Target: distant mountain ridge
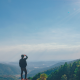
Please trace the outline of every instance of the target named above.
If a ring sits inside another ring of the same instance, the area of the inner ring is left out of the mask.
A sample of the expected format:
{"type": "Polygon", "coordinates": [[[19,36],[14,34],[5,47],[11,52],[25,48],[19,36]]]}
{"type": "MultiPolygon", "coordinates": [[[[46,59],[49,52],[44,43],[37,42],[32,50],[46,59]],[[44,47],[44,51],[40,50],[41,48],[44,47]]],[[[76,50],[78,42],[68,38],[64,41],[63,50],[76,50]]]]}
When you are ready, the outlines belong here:
{"type": "Polygon", "coordinates": [[[20,74],[20,69],[14,66],[9,65],[0,63],[0,75],[11,75],[20,74]]]}
{"type": "Polygon", "coordinates": [[[3,75],[5,76],[0,76],[0,80],[20,80],[15,77],[10,75],[6,76],[8,75],[3,75]]]}
{"type": "MultiPolygon", "coordinates": [[[[56,63],[55,61],[45,61],[47,62],[43,62],[37,63],[39,62],[34,62],[33,69],[33,70],[29,72],[28,70],[29,73],[28,72],[28,77],[31,77],[37,74],[38,73],[42,73],[53,68],[54,68],[56,69],[53,69],[53,71],[58,68],[55,68],[56,67],[57,67],[64,64],[66,62],[60,62],[56,63]],[[38,67],[39,66],[43,68],[38,68],[34,69],[34,65],[36,67],[37,66],[38,67]],[[46,67],[44,68],[45,65],[41,65],[45,63],[46,65],[46,67]],[[53,63],[53,65],[51,67],[50,64],[51,64],[53,63]],[[47,67],[47,64],[49,64],[49,67],[47,67]],[[39,65],[38,66],[38,64],[39,64],[39,65]]],[[[20,67],[18,65],[20,64],[16,63],[15,62],[15,66],[14,63],[7,64],[5,63],[1,64],[3,63],[0,63],[0,75],[13,75],[20,74],[20,67]]],[[[30,65],[29,65],[28,68],[32,66],[30,65]]],[[[27,69],[29,70],[31,69],[27,69]]],[[[31,64],[32,64],[32,63],[31,62],[31,64]]]]}
{"type": "Polygon", "coordinates": [[[52,70],[48,72],[51,72],[47,74],[49,74],[53,71],[55,71],[57,69],[58,69],[59,66],[64,64],[66,62],[60,62],[58,63],[57,63],[49,67],[42,68],[31,71],[28,76],[31,75],[29,76],[33,76],[38,73],[46,73],[46,71],[51,69],[52,70]],[[53,70],[52,69],[53,67],[53,70]],[[54,69],[54,68],[55,68],[56,69],[54,69]]]}

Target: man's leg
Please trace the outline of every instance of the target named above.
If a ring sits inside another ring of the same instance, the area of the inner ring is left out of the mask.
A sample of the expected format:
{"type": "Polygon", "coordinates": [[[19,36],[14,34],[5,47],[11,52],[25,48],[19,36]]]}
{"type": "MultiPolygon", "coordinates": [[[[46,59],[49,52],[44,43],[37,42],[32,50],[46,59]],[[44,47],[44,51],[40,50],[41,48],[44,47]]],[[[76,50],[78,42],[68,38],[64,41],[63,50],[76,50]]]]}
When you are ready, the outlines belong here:
{"type": "Polygon", "coordinates": [[[27,77],[27,71],[25,67],[25,80],[27,77]]]}
{"type": "Polygon", "coordinates": [[[21,67],[21,79],[23,79],[23,69],[21,67]]]}

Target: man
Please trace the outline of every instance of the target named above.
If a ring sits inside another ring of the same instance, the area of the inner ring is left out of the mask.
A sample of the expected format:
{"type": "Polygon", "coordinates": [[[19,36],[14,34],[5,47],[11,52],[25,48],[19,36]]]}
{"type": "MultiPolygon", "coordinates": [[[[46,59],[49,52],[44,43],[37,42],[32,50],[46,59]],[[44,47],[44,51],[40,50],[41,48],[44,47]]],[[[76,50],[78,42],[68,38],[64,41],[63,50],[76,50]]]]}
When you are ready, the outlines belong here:
{"type": "Polygon", "coordinates": [[[25,72],[25,80],[28,80],[26,77],[27,77],[27,72],[26,68],[27,64],[26,59],[29,57],[25,55],[21,55],[21,59],[19,61],[19,65],[21,69],[21,80],[24,80],[23,77],[23,70],[25,72]],[[23,57],[26,56],[26,58],[23,57]]]}

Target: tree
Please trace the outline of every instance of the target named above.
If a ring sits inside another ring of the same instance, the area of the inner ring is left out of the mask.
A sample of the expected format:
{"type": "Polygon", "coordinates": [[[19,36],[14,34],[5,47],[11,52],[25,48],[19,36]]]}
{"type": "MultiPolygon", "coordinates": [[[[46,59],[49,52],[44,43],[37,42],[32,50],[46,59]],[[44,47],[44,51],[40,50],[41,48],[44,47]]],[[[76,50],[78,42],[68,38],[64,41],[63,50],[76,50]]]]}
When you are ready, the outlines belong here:
{"type": "Polygon", "coordinates": [[[39,73],[33,77],[32,80],[38,80],[36,79],[40,78],[41,73],[39,73]]]}
{"type": "Polygon", "coordinates": [[[41,78],[36,79],[39,80],[41,80],[41,78]]]}
{"type": "Polygon", "coordinates": [[[67,76],[64,74],[63,76],[62,74],[61,80],[67,80],[67,76]]]}
{"type": "Polygon", "coordinates": [[[46,80],[47,76],[47,75],[43,73],[43,74],[40,75],[40,78],[36,79],[39,80],[46,80]]]}
{"type": "Polygon", "coordinates": [[[75,74],[76,80],[80,80],[80,65],[77,65],[77,68],[75,70],[75,74]]]}

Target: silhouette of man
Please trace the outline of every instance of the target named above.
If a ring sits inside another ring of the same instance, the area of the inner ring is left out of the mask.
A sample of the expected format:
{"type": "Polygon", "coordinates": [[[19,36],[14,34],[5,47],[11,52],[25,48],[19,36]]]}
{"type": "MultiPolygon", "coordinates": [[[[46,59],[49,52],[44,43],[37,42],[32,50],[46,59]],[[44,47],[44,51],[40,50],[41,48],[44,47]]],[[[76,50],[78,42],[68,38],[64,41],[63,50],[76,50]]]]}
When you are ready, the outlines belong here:
{"type": "Polygon", "coordinates": [[[25,80],[28,80],[27,77],[27,72],[26,68],[27,64],[26,59],[29,57],[25,55],[21,55],[21,59],[19,61],[19,65],[21,69],[21,80],[24,80],[23,77],[23,70],[25,73],[25,80]],[[26,58],[23,57],[26,56],[26,58]]]}

